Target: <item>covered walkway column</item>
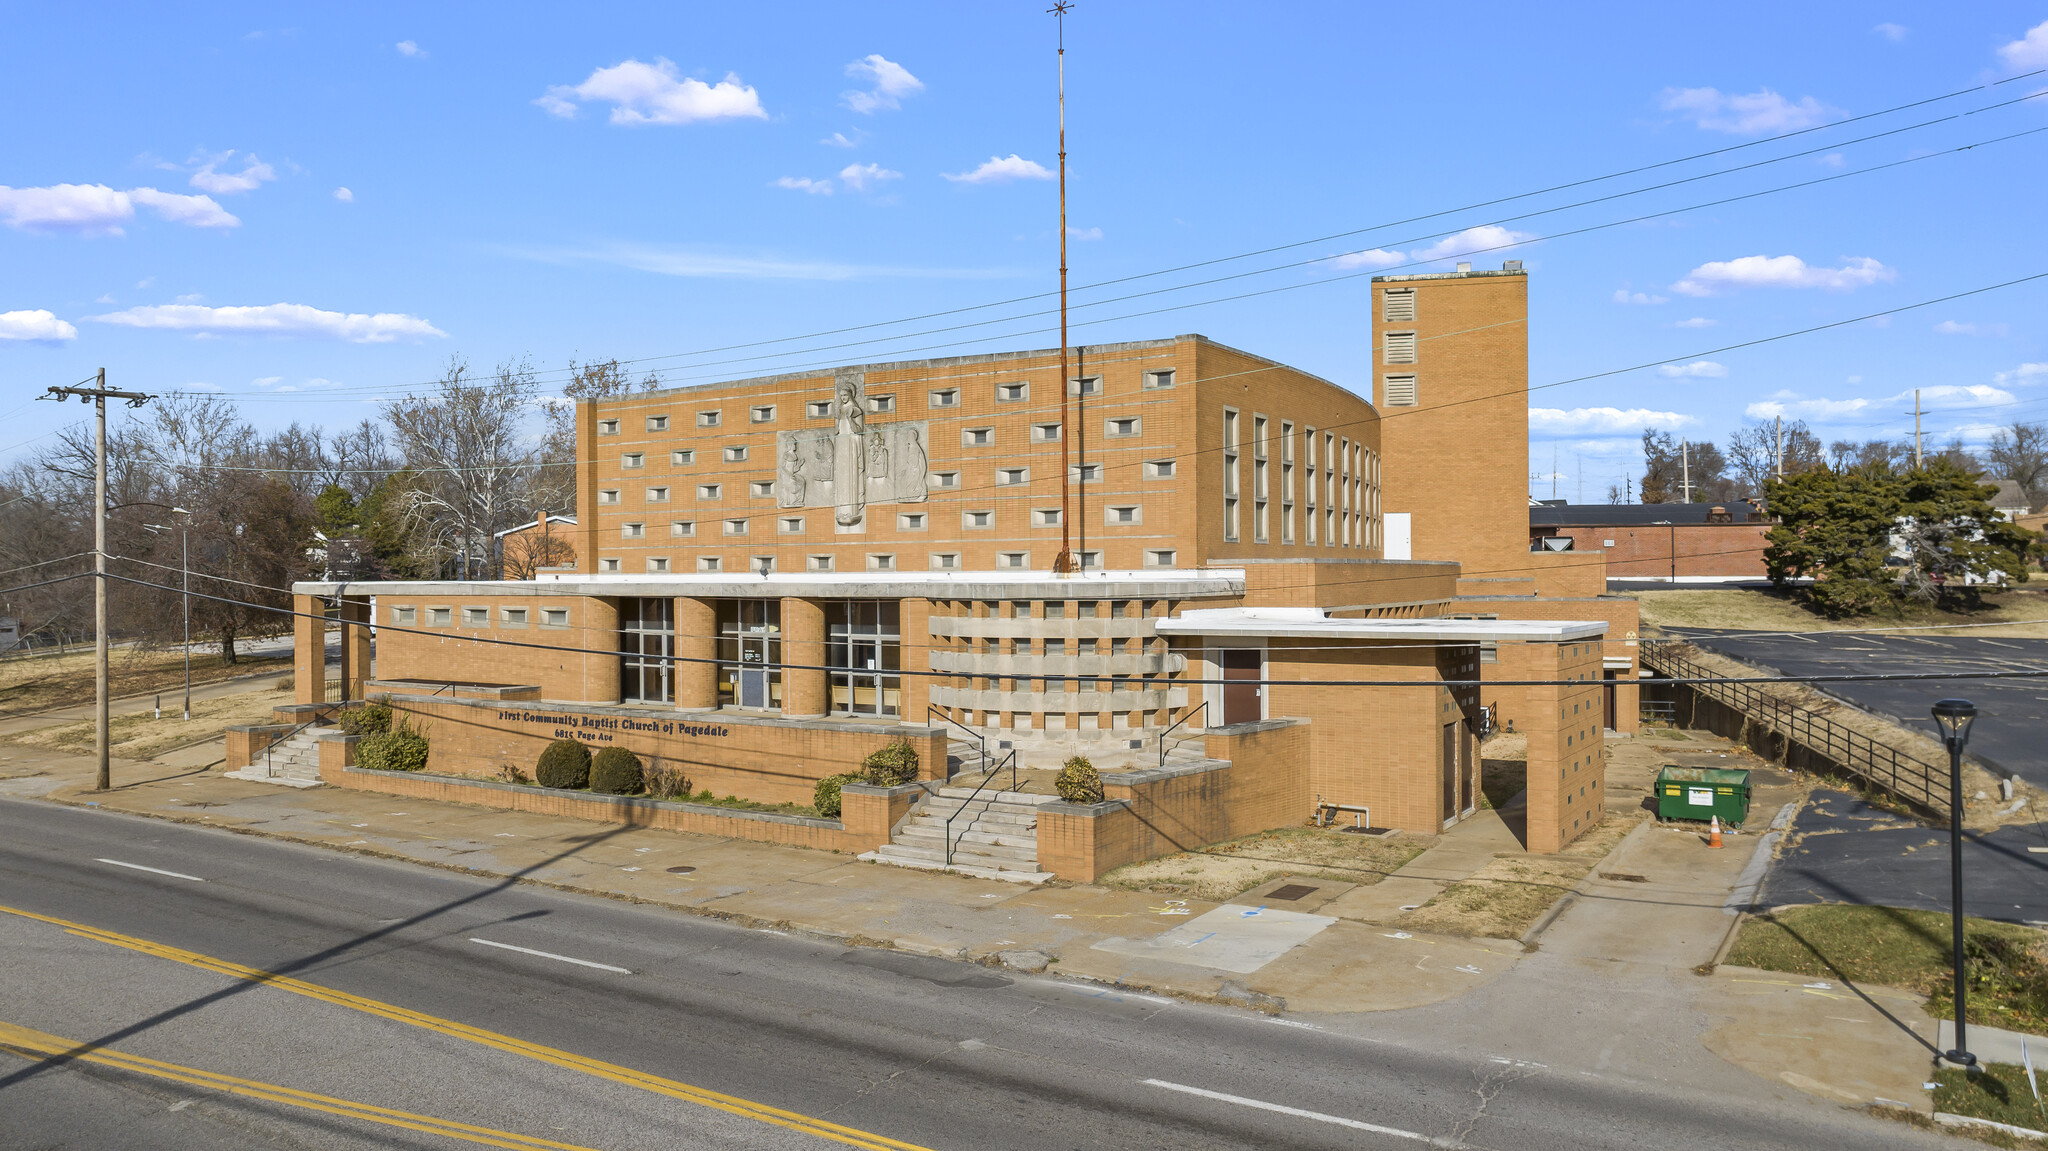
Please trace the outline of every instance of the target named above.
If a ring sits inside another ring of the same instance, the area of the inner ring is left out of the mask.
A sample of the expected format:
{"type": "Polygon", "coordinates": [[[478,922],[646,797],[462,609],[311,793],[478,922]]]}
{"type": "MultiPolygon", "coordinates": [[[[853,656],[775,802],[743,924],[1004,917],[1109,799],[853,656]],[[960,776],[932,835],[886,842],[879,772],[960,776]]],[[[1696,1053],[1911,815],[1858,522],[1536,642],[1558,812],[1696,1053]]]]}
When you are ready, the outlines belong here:
{"type": "Polygon", "coordinates": [[[825,661],[825,613],[821,602],[787,596],[781,602],[782,645],[784,696],[783,712],[786,717],[797,718],[824,717],[828,710],[827,676],[822,667],[825,661]]]}
{"type": "Polygon", "coordinates": [[[338,600],[338,615],[341,622],[341,700],[358,701],[365,697],[365,685],[372,675],[371,603],[368,597],[344,596],[338,600]]]}
{"type": "Polygon", "coordinates": [[[304,704],[325,702],[325,600],[319,596],[295,594],[293,598],[293,617],[294,703],[304,704]]]}
{"type": "Polygon", "coordinates": [[[620,687],[621,659],[619,655],[618,604],[616,599],[591,597],[582,601],[584,617],[577,647],[582,648],[582,699],[589,702],[616,703],[621,701],[620,687]]]}
{"type": "Polygon", "coordinates": [[[716,670],[718,622],[715,601],[678,596],[674,608],[676,653],[678,657],[673,676],[676,707],[683,710],[707,710],[718,706],[716,670]]]}

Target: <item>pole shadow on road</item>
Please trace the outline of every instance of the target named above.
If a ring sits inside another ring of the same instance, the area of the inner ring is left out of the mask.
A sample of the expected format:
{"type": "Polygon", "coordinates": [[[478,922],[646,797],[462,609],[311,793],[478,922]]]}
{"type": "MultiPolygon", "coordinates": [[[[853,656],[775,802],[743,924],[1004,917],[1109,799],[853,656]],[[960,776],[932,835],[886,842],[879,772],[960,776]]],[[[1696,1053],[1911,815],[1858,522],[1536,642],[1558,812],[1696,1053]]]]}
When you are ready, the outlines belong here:
{"type": "MultiPolygon", "coordinates": [[[[164,1010],[145,1019],[36,1062],[0,1079],[0,1091],[44,1072],[65,1066],[78,1058],[250,990],[267,985],[271,978],[297,976],[368,945],[508,890],[528,876],[633,829],[623,826],[575,839],[576,845],[507,875],[483,889],[263,972],[263,977],[241,979],[234,985],[164,1010]]],[[[495,919],[464,930],[550,914],[541,909],[495,919]]]]}

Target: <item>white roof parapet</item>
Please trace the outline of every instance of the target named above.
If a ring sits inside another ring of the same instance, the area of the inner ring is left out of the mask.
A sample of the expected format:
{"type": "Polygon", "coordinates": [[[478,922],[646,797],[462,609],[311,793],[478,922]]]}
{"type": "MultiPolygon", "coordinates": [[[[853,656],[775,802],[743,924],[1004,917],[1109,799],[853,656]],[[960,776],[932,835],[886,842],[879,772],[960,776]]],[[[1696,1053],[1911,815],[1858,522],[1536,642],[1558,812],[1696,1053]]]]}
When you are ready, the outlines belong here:
{"type": "Polygon", "coordinates": [[[1453,643],[1512,642],[1569,642],[1603,637],[1609,627],[1605,621],[1469,620],[1440,617],[1384,619],[1344,619],[1328,617],[1322,608],[1253,607],[1190,610],[1156,623],[1158,634],[1195,636],[1383,640],[1453,643]]]}
{"type": "Polygon", "coordinates": [[[458,596],[604,596],[738,598],[759,597],[985,599],[1197,598],[1244,595],[1246,577],[1242,568],[1092,571],[1068,576],[1038,571],[995,571],[800,573],[714,573],[603,575],[578,572],[542,572],[532,581],[384,581],[348,583],[324,581],[295,582],[293,592],[303,595],[458,596]]]}

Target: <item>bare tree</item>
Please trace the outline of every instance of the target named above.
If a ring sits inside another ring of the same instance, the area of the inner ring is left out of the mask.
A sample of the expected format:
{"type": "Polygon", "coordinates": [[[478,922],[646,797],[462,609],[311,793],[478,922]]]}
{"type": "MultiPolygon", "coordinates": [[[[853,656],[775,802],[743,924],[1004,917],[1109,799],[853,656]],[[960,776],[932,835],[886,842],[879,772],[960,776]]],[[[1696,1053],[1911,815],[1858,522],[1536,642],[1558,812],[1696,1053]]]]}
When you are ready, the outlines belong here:
{"type": "Polygon", "coordinates": [[[487,381],[473,378],[465,360],[452,358],[437,388],[426,394],[411,394],[383,406],[405,464],[416,472],[416,485],[397,497],[411,503],[401,514],[431,516],[439,526],[437,542],[454,562],[456,578],[499,578],[500,562],[494,546],[496,532],[524,518],[539,454],[523,427],[539,391],[531,368],[524,362],[504,362],[487,381]]]}
{"type": "Polygon", "coordinates": [[[1786,423],[1759,421],[1736,430],[1731,434],[1727,451],[1735,494],[1745,497],[1761,497],[1766,480],[1777,474],[1793,475],[1822,465],[1827,461],[1820,441],[1802,420],[1786,423]]]}
{"type": "Polygon", "coordinates": [[[2038,502],[2048,490],[2048,424],[2017,422],[1994,433],[1984,453],[1984,462],[1992,477],[2011,480],[2019,484],[2032,501],[2038,502]]]}
{"type": "Polygon", "coordinates": [[[657,389],[662,385],[658,374],[650,372],[635,385],[618,360],[578,362],[572,359],[568,364],[569,380],[563,387],[561,396],[546,398],[546,431],[541,450],[541,466],[534,481],[533,504],[536,511],[574,512],[577,505],[575,419],[579,402],[610,399],[657,389]]]}
{"type": "Polygon", "coordinates": [[[374,421],[365,418],[354,429],[323,438],[318,477],[320,490],[330,486],[340,487],[358,502],[366,498],[385,476],[396,470],[397,465],[382,427],[374,421]]]}

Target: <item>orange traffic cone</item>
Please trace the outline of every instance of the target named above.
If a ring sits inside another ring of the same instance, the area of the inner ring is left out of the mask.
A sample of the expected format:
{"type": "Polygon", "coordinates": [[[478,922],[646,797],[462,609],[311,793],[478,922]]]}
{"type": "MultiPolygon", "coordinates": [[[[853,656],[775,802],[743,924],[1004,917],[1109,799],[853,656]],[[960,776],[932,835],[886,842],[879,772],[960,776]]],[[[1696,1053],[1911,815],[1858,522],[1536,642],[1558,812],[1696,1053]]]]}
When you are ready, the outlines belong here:
{"type": "Polygon", "coordinates": [[[1718,815],[1711,817],[1710,828],[1710,834],[1708,845],[1709,849],[1719,849],[1724,847],[1721,829],[1718,820],[1718,815]]]}

